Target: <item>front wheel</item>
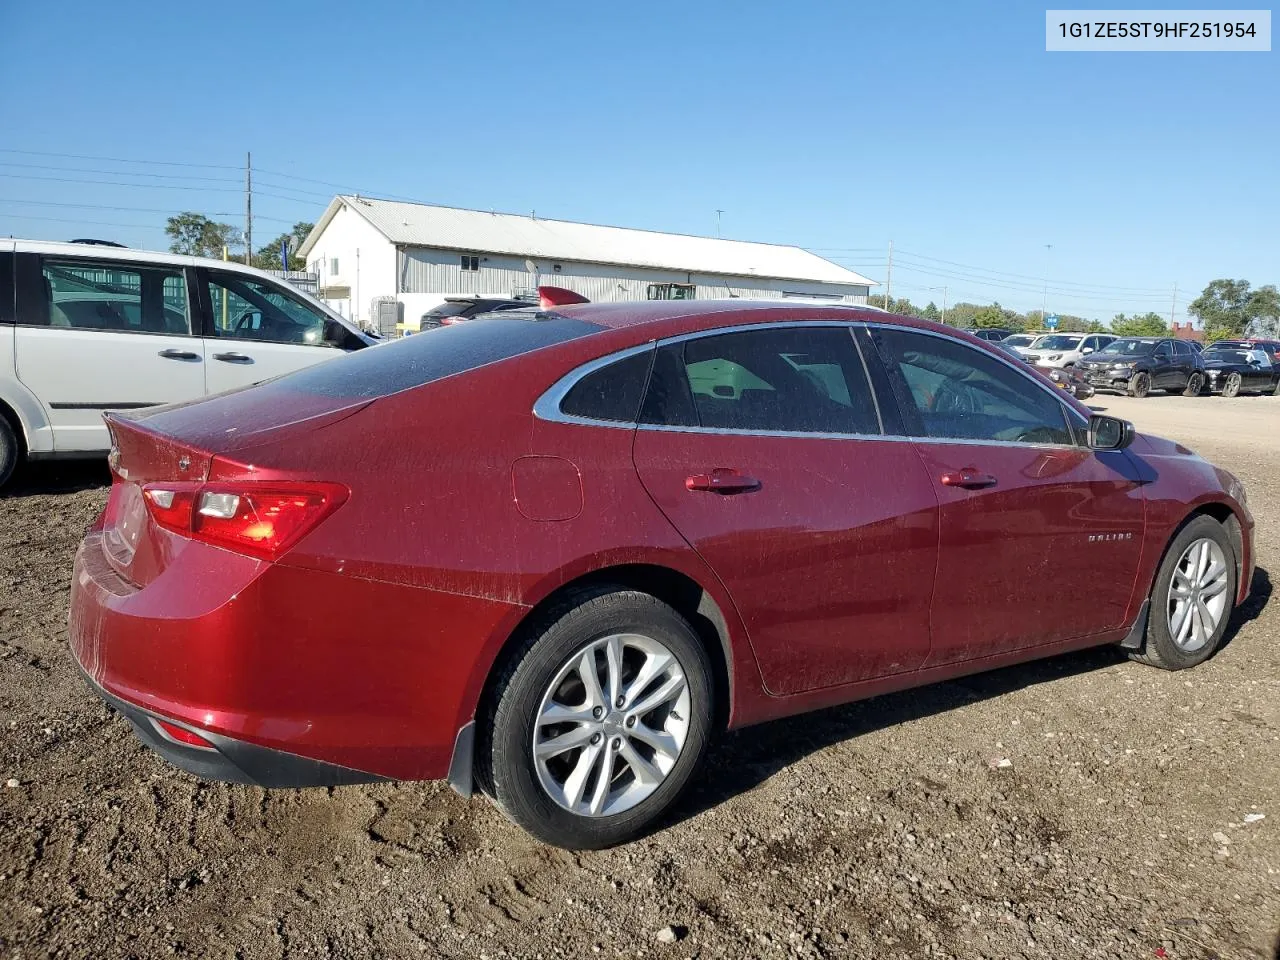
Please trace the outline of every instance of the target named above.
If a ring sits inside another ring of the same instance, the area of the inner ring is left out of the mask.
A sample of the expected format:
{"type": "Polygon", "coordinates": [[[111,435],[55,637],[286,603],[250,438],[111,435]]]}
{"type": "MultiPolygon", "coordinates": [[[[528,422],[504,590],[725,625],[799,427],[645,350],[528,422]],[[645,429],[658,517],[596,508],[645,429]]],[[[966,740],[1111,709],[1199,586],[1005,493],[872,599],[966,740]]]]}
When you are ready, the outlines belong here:
{"type": "Polygon", "coordinates": [[[1242,384],[1242,376],[1237,372],[1233,372],[1228,377],[1222,390],[1222,396],[1229,398],[1235,397],[1239,394],[1242,384]]]}
{"type": "Polygon", "coordinates": [[[1212,517],[1201,515],[1188,522],[1170,544],[1152,588],[1146,637],[1142,648],[1133,658],[1162,669],[1177,670],[1193,666],[1207,659],[1217,648],[1226,630],[1232,609],[1237,579],[1237,561],[1225,528],[1212,517]]]}
{"type": "Polygon", "coordinates": [[[1128,390],[1130,396],[1137,398],[1144,398],[1149,394],[1151,387],[1151,382],[1150,375],[1144,372],[1139,372],[1134,374],[1129,383],[1128,390]]]}
{"type": "Polygon", "coordinates": [[[1195,397],[1200,395],[1203,389],[1204,383],[1204,376],[1199,373],[1193,373],[1189,378],[1185,389],[1183,395],[1187,397],[1195,397]]]}
{"type": "Polygon", "coordinates": [[[480,779],[490,785],[495,802],[510,819],[544,842],[570,849],[598,849],[630,840],[649,828],[674,802],[696,770],[706,750],[714,714],[712,672],[707,653],[693,628],[675,610],[650,595],[628,590],[597,588],[548,613],[531,631],[497,683],[479,751],[480,779]]]}

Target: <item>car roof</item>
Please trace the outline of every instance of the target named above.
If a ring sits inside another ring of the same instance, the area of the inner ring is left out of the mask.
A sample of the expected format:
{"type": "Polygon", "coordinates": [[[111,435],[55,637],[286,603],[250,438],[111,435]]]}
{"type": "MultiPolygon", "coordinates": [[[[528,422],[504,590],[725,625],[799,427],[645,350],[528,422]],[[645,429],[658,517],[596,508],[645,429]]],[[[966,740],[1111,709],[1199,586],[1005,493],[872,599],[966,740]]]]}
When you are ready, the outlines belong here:
{"type": "Polygon", "coordinates": [[[557,306],[554,313],[586,321],[609,330],[632,332],[635,342],[726,327],[774,322],[803,321],[865,322],[903,326],[945,333],[963,338],[967,334],[957,328],[918,318],[867,309],[858,305],[791,303],[785,300],[753,300],[728,298],[719,300],[691,301],[642,301],[580,304],[557,306]]]}
{"type": "Polygon", "coordinates": [[[48,256],[62,256],[124,262],[142,262],[180,266],[203,266],[262,277],[276,281],[280,279],[264,271],[237,262],[158,251],[154,251],[95,243],[42,241],[36,240],[14,239],[15,249],[17,253],[37,253],[48,256]]]}

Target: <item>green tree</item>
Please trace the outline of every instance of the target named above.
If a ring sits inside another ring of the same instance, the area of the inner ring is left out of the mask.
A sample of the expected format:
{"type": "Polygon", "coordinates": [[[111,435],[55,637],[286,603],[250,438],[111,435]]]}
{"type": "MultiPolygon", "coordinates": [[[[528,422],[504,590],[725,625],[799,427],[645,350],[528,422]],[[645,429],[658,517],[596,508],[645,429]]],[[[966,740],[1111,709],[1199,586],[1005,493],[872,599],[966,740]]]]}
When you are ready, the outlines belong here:
{"type": "Polygon", "coordinates": [[[295,254],[297,249],[313,228],[314,224],[307,222],[299,222],[287,233],[280,235],[256,251],[253,260],[253,265],[261,269],[274,270],[282,270],[280,251],[282,242],[291,241],[291,249],[288,270],[305,270],[306,262],[295,254]]]}
{"type": "Polygon", "coordinates": [[[1110,325],[1112,332],[1119,336],[1160,336],[1168,333],[1168,326],[1161,316],[1153,312],[1148,312],[1144,314],[1127,317],[1122,313],[1114,316],[1110,325]]]}
{"type": "Polygon", "coordinates": [[[974,319],[978,311],[982,309],[981,305],[961,301],[948,307],[947,314],[947,324],[962,328],[972,328],[975,324],[974,319]]]}
{"type": "Polygon", "coordinates": [[[1273,331],[1280,326],[1280,295],[1274,285],[1267,285],[1252,291],[1247,280],[1218,279],[1209,283],[1199,297],[1188,306],[1188,312],[1203,323],[1206,342],[1242,336],[1250,332],[1273,331]]]}
{"type": "Polygon", "coordinates": [[[982,307],[975,312],[973,319],[974,326],[978,328],[998,328],[1016,326],[1020,329],[1022,324],[1015,324],[1011,319],[1010,312],[1000,307],[997,302],[989,306],[982,307]]]}
{"type": "Polygon", "coordinates": [[[1280,337],[1280,293],[1275,285],[1265,285],[1253,293],[1251,306],[1252,318],[1249,332],[1254,335],[1275,338],[1280,337]]]}
{"type": "Polygon", "coordinates": [[[931,301],[921,310],[919,315],[923,318],[933,321],[939,321],[940,317],[940,312],[936,304],[931,301]]]}
{"type": "Polygon", "coordinates": [[[200,213],[187,211],[167,219],[165,232],[170,238],[170,252],[181,254],[218,258],[222,256],[224,246],[234,250],[241,247],[238,230],[233,226],[215,221],[200,213]]]}

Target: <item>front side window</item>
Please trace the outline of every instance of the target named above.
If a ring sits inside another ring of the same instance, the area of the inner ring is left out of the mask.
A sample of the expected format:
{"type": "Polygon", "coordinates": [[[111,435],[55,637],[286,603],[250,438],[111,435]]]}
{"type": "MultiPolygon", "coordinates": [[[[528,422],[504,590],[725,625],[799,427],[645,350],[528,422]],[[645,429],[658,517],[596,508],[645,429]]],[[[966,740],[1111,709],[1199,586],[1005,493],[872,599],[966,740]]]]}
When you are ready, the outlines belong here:
{"type": "Polygon", "coordinates": [[[642,423],[770,433],[879,434],[879,421],[864,370],[849,330],[843,327],[791,327],[762,329],[708,336],[667,345],[659,349],[642,411],[642,423]]]}
{"type": "Polygon", "coordinates": [[[1047,390],[999,360],[952,339],[898,330],[879,330],[875,336],[907,422],[918,434],[929,438],[1068,445],[1075,443],[1062,405],[1047,390]]]}
{"type": "Polygon", "coordinates": [[[49,326],[102,331],[186,335],[190,333],[186,280],[182,270],[121,263],[47,259],[41,264],[47,303],[44,318],[49,326]]]}
{"type": "Polygon", "coordinates": [[[209,271],[207,285],[213,322],[213,335],[222,338],[307,345],[324,345],[326,326],[331,322],[327,316],[277,287],[250,276],[218,271],[209,271]]]}

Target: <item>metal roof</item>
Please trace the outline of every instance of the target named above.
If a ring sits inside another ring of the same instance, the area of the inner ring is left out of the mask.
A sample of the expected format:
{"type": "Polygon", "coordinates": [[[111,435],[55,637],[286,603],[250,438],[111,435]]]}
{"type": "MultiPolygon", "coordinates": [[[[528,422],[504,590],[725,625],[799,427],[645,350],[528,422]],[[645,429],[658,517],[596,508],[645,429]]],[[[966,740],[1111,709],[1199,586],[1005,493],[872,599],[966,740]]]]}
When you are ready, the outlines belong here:
{"type": "Polygon", "coordinates": [[[545,259],[643,267],[684,272],[783,279],[849,285],[875,285],[871,280],[798,247],[666,233],[413,203],[337,195],[298,251],[305,258],[337,211],[344,205],[368,221],[394,244],[545,259]]]}

